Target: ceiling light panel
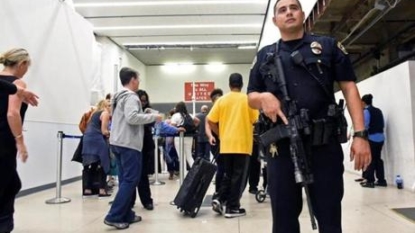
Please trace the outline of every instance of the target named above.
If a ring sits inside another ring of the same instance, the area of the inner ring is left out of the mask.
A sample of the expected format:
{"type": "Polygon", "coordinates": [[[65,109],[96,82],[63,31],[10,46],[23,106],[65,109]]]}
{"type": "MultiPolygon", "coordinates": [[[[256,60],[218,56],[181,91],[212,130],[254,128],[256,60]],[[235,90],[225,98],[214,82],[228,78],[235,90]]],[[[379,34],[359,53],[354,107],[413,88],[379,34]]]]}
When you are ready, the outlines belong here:
{"type": "Polygon", "coordinates": [[[189,34],[194,35],[212,35],[212,34],[216,35],[220,34],[224,35],[237,34],[260,34],[261,30],[261,27],[257,28],[258,27],[214,27],[209,29],[205,28],[192,28],[172,29],[141,29],[119,30],[94,30],[98,35],[109,36],[113,37],[138,36],[147,36],[168,35],[172,36],[189,34]]]}
{"type": "Polygon", "coordinates": [[[244,24],[261,24],[262,26],[264,15],[226,15],[222,16],[202,15],[203,16],[198,15],[196,16],[168,16],[160,17],[162,16],[142,17],[128,17],[106,18],[92,18],[88,20],[96,27],[121,26],[135,26],[140,25],[144,26],[161,25],[213,25],[227,24],[231,25],[244,24]]]}
{"type": "Polygon", "coordinates": [[[266,0],[206,0],[200,1],[202,0],[172,1],[156,1],[117,1],[116,2],[112,1],[75,1],[78,2],[74,4],[75,7],[80,8],[86,8],[117,7],[122,7],[145,6],[165,6],[186,5],[232,5],[239,4],[237,5],[246,4],[250,5],[255,4],[263,4],[269,2],[266,0]]]}
{"type": "Polygon", "coordinates": [[[260,4],[241,4],[237,5],[233,4],[225,5],[220,5],[219,8],[217,4],[199,5],[193,5],[189,4],[183,5],[138,6],[120,7],[75,7],[75,10],[85,17],[88,18],[104,17],[133,16],[142,17],[149,16],[153,16],[192,15],[215,15],[252,14],[260,14],[264,15],[267,5],[267,1],[260,4]]]}
{"type": "Polygon", "coordinates": [[[168,43],[179,43],[185,41],[195,42],[212,41],[229,41],[236,42],[234,41],[242,42],[251,41],[258,42],[259,35],[259,34],[245,35],[214,35],[188,35],[168,36],[164,35],[160,36],[136,37],[113,37],[112,39],[118,44],[127,44],[138,43],[147,44],[156,43],[161,44],[168,43]]]}

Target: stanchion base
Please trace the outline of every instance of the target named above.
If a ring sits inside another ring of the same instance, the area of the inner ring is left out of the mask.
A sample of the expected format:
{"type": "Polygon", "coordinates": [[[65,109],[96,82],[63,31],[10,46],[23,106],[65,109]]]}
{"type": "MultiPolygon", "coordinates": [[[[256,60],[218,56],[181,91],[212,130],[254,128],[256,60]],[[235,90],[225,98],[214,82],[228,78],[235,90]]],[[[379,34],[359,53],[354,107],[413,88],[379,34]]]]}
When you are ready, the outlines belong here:
{"type": "Polygon", "coordinates": [[[151,181],[150,184],[153,185],[157,186],[160,185],[165,185],[165,182],[159,181],[151,181]]]}
{"type": "Polygon", "coordinates": [[[48,204],[60,204],[67,203],[71,201],[71,199],[63,197],[59,198],[55,198],[48,200],[45,201],[47,205],[48,204]]]}

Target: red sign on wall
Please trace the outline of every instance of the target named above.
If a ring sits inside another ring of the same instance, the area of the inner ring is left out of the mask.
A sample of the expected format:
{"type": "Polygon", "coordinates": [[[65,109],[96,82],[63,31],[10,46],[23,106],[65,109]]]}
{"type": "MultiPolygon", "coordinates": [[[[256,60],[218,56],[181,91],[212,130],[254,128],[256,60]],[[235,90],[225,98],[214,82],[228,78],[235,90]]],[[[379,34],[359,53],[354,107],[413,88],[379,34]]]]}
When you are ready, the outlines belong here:
{"type": "MultiPolygon", "coordinates": [[[[195,91],[194,89],[195,96],[195,100],[198,101],[210,101],[210,93],[213,91],[214,87],[214,82],[194,82],[195,86],[195,91]]],[[[193,99],[193,82],[185,82],[184,89],[185,101],[192,101],[193,99]]]]}

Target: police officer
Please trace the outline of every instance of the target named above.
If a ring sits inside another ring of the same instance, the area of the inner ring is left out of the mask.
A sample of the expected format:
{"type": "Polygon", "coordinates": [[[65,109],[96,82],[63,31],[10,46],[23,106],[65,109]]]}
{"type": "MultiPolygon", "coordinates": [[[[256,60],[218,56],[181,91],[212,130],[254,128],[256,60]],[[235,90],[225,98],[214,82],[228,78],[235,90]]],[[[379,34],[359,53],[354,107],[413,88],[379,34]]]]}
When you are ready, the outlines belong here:
{"type": "MultiPolygon", "coordinates": [[[[336,80],[347,102],[348,110],[351,116],[355,132],[350,155],[351,160],[355,160],[355,170],[365,169],[370,164],[371,156],[364,124],[362,107],[358,90],[355,83],[356,78],[346,52],[342,45],[331,38],[306,34],[303,28],[305,15],[298,0],[277,0],[274,9],[273,23],[278,27],[281,35],[279,42],[265,47],[258,52],[256,61],[251,70],[248,88],[248,97],[250,106],[261,110],[273,122],[288,124],[288,120],[282,109],[282,94],[280,88],[273,79],[264,74],[262,67],[269,60],[270,54],[278,53],[281,59],[289,96],[297,102],[299,108],[305,108],[309,110],[309,116],[311,120],[327,117],[328,105],[334,101],[333,84],[336,80]],[[304,57],[295,63],[291,56],[296,50],[304,57]],[[331,98],[327,94],[326,89],[330,91],[331,98]]],[[[310,146],[308,158],[315,181],[309,186],[312,206],[317,220],[320,233],[337,233],[342,232],[341,221],[341,202],[343,195],[343,154],[341,146],[336,137],[330,137],[327,144],[319,146],[310,146]]],[[[268,177],[273,217],[273,233],[300,233],[300,228],[298,218],[302,209],[302,195],[301,186],[295,183],[293,162],[290,157],[289,140],[284,139],[275,143],[276,150],[267,149],[268,155],[268,177]]]]}

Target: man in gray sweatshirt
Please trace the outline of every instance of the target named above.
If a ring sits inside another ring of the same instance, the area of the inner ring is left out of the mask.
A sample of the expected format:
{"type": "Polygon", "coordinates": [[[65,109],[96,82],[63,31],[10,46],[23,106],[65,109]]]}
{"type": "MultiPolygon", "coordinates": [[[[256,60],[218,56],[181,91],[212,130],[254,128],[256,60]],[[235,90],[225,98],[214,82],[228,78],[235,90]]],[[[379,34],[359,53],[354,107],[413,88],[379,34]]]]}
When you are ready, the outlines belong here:
{"type": "Polygon", "coordinates": [[[111,101],[112,113],[112,125],[110,139],[110,148],[115,156],[119,170],[119,189],[109,212],[105,218],[104,223],[107,225],[112,226],[118,229],[125,229],[129,227],[129,224],[141,221],[141,217],[136,215],[132,208],[132,198],[140,178],[142,166],[142,155],[141,153],[143,145],[144,124],[163,120],[160,114],[144,114],[142,109],[140,100],[135,92],[139,87],[139,73],[131,68],[124,67],[120,71],[120,80],[124,88],[120,91],[116,93],[111,101]]]}

